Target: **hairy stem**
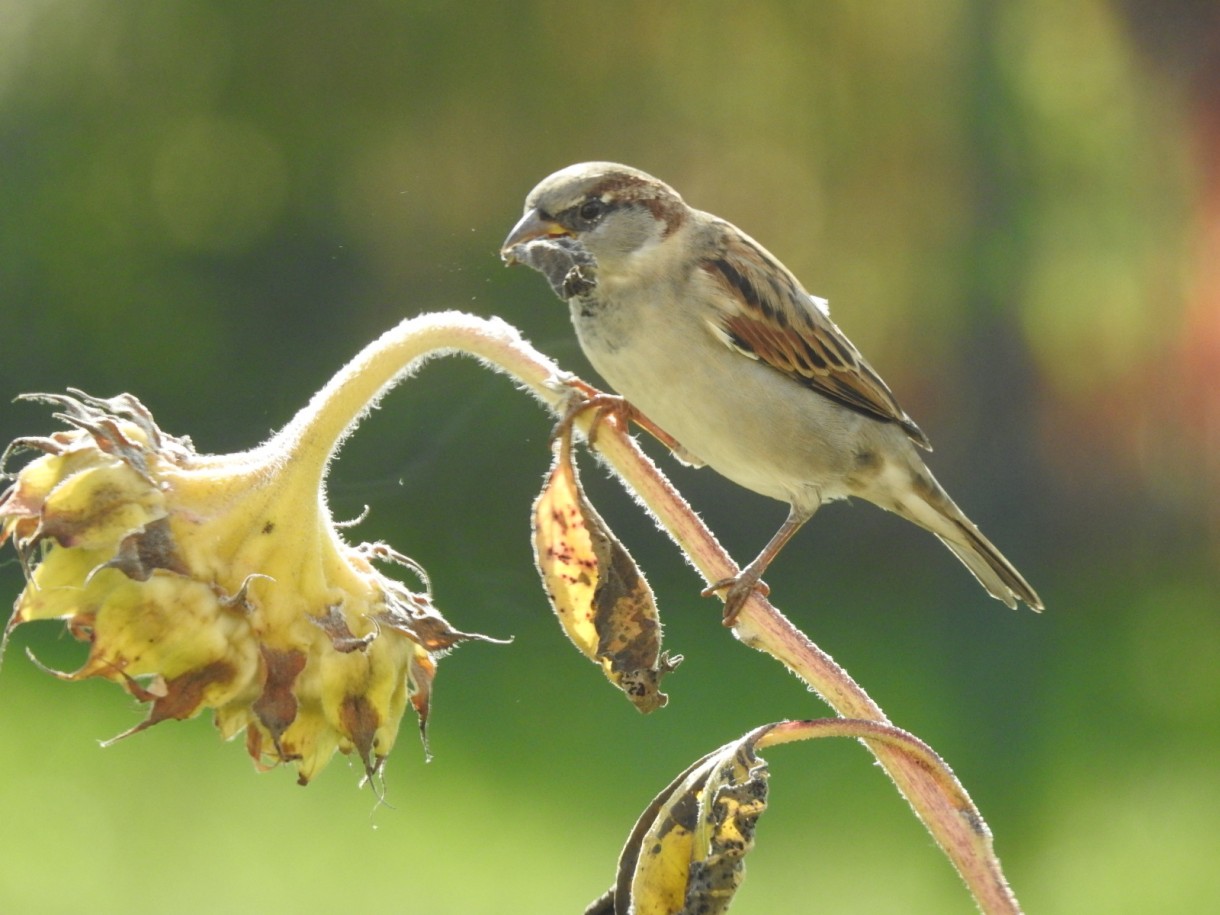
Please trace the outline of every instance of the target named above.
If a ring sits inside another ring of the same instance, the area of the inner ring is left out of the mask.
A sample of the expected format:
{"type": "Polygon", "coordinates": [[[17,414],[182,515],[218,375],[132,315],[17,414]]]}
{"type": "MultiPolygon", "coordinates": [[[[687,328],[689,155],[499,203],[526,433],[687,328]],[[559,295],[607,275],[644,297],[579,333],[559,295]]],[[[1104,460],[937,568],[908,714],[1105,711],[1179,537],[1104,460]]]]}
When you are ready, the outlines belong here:
{"type": "MultiPolygon", "coordinates": [[[[330,459],[346,437],[383,394],[433,356],[464,352],[507,374],[561,416],[576,394],[571,383],[581,384],[525,341],[516,329],[499,319],[485,319],[458,312],[441,312],[405,320],[365,348],[275,437],[293,443],[295,450],[320,456],[316,462],[319,484],[330,459]]],[[[912,753],[909,747],[890,738],[888,730],[857,726],[849,732],[869,748],[962,876],[982,911],[988,915],[1016,915],[1021,911],[993,851],[989,829],[962,786],[936,753],[912,753]]],[[[635,497],[653,516],[710,584],[736,574],[737,565],[658,468],[615,421],[609,419],[598,427],[595,450],[635,497]]],[[[733,630],[741,642],[775,657],[799,677],[841,717],[889,726],[883,712],[851,677],[765,599],[755,593],[746,604],[733,630]]],[[[587,434],[594,418],[587,413],[577,415],[574,426],[587,434]]]]}
{"type": "MultiPolygon", "coordinates": [[[[1019,915],[1021,909],[1006,880],[992,846],[991,832],[966,791],[942,760],[936,767],[888,741],[857,735],[872,752],[957,869],[985,915],[1019,915]]],[[[887,716],[850,675],[756,591],[747,602],[734,628],[739,640],[776,658],[797,675],[840,716],[889,725],[887,716]]],[[[597,451],[624,481],[626,486],[649,508],[709,584],[737,573],[737,566],[664,476],[625,433],[618,430],[598,430],[597,451]]]]}

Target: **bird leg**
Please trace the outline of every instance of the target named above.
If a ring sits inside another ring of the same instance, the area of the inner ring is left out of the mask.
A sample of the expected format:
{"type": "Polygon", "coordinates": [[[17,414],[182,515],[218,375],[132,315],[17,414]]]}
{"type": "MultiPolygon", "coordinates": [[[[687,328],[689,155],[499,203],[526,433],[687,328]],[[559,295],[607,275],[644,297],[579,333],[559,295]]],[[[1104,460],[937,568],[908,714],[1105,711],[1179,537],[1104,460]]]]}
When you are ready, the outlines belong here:
{"type": "Polygon", "coordinates": [[[707,597],[723,591],[724,609],[723,624],[727,627],[734,626],[746,600],[757,590],[764,597],[769,594],[769,588],[760,578],[779,552],[812,515],[812,512],[800,510],[793,506],[783,524],[755,559],[734,576],[716,581],[703,590],[702,596],[707,597]]]}

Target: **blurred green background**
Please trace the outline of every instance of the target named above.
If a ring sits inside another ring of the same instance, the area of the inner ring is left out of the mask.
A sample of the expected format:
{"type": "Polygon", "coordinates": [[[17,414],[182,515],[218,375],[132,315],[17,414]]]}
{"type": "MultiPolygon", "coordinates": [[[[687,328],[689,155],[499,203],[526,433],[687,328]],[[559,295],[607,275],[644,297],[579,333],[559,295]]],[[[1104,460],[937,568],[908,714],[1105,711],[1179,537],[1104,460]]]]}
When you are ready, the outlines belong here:
{"type": "MultiPolygon", "coordinates": [[[[961,504],[1042,592],[1046,614],[1011,613],[990,599],[934,538],[869,506],[825,509],[768,573],[775,601],[864,685],[893,718],[941,751],[983,810],[1016,893],[1030,913],[1195,913],[1220,910],[1220,621],[1220,19],[1212,2],[1009,2],[827,3],[78,2],[0,1],[0,397],[77,386],[96,394],[137,393],[167,429],[214,453],[252,446],[278,427],[363,343],[408,314],[453,307],[506,318],[567,367],[588,375],[562,306],[533,272],[503,270],[496,251],[535,182],[560,166],[593,157],[625,161],[670,181],[695,205],[735,221],[775,252],[820,296],[938,446],[931,466],[961,504]]],[[[141,719],[133,700],[108,683],[64,684],[36,670],[23,653],[71,670],[85,651],[50,623],[19,630],[0,674],[0,911],[327,912],[341,906],[435,913],[575,913],[609,884],[620,843],[651,796],[696,757],[764,721],[826,714],[791,675],[733,640],[682,559],[616,486],[587,464],[585,479],[599,507],[650,574],[681,669],[667,683],[671,706],[643,719],[567,643],[547,611],[531,562],[526,515],[547,464],[548,418],[526,397],[467,359],[432,364],[370,417],[333,470],[328,498],[340,519],[372,511],[351,537],[388,540],[429,569],[439,605],[457,627],[516,639],[510,647],[468,644],[440,665],[427,765],[408,721],[387,767],[388,806],[379,808],[344,757],[303,790],[287,770],[256,775],[241,746],[220,744],[207,718],[163,725],[103,751],[96,744],[141,719]]],[[[946,861],[860,746],[825,742],[771,750],[772,795],[734,912],[967,913],[975,909],[946,861]]],[[[659,458],[735,556],[750,558],[785,514],[782,506],[659,458]]],[[[37,404],[0,406],[0,441],[53,426],[37,404]]],[[[16,596],[23,581],[10,551],[0,567],[0,592],[16,596]]]]}

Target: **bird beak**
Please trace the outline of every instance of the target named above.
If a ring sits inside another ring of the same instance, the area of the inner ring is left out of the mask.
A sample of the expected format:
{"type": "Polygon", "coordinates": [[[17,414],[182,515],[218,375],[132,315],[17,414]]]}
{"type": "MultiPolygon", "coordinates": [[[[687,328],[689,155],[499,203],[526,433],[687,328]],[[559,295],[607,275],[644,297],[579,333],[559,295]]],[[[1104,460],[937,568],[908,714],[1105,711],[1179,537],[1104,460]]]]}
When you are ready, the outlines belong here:
{"type": "Polygon", "coordinates": [[[539,238],[552,238],[569,236],[570,232],[558,223],[542,217],[537,209],[530,209],[513,228],[501,246],[500,254],[506,265],[511,266],[519,262],[511,252],[517,245],[539,238]]]}

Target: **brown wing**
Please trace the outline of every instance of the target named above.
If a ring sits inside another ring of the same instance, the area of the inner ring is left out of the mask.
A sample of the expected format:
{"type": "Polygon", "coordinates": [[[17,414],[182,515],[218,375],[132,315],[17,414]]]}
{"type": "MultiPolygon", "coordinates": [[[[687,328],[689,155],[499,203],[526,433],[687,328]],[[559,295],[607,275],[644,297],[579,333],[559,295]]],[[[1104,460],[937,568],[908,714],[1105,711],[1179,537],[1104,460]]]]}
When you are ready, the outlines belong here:
{"type": "Polygon", "coordinates": [[[724,342],[748,356],[760,360],[840,404],[875,419],[897,423],[919,447],[932,450],[927,437],[899,405],[890,389],[824,311],[820,309],[787,269],[757,243],[733,230],[728,236],[728,243],[717,255],[702,262],[700,266],[743,306],[718,316],[713,331],[724,342]]]}

